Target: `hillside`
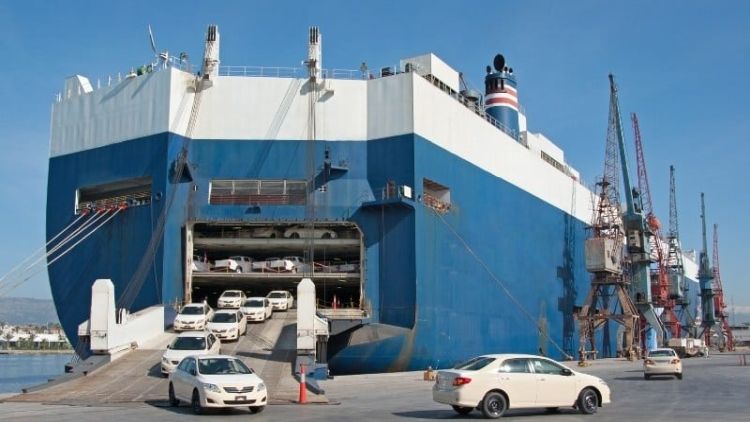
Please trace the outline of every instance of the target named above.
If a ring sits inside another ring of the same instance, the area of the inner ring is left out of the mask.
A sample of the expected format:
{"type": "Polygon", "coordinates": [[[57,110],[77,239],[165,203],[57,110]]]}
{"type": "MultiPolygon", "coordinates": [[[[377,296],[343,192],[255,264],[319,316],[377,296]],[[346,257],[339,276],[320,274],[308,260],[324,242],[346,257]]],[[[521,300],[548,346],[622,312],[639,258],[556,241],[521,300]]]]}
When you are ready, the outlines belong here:
{"type": "Polygon", "coordinates": [[[21,298],[9,297],[11,298],[0,298],[0,321],[13,325],[26,324],[45,325],[51,322],[57,323],[58,319],[52,299],[43,299],[21,298]]]}

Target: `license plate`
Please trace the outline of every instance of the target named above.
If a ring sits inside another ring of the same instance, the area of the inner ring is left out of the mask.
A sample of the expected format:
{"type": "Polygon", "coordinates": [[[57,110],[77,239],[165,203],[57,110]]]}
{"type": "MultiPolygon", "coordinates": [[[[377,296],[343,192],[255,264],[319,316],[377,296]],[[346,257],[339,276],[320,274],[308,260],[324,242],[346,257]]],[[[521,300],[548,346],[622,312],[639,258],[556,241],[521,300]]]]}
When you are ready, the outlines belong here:
{"type": "Polygon", "coordinates": [[[244,401],[246,400],[246,396],[236,396],[235,399],[237,401],[244,401]]]}

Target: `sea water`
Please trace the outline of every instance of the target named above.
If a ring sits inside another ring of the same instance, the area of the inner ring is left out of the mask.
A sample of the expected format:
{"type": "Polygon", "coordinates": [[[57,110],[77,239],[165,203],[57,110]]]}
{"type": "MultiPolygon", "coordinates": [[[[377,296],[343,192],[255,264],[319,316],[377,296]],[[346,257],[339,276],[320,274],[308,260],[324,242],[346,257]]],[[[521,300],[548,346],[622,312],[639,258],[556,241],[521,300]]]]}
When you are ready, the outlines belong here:
{"type": "Polygon", "coordinates": [[[72,354],[40,354],[0,354],[0,393],[8,393],[21,392],[21,388],[26,388],[41,384],[64,373],[64,365],[71,360],[72,354]]]}

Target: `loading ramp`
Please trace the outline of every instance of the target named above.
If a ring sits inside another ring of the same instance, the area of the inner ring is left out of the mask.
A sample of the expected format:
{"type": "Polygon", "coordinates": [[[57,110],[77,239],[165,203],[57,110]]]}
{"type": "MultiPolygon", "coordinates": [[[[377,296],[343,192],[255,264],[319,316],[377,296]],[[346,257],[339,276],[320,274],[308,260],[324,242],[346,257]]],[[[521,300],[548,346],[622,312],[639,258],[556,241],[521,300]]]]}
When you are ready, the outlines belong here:
{"type": "MultiPolygon", "coordinates": [[[[148,349],[139,349],[128,352],[121,357],[84,376],[62,383],[4,399],[9,402],[29,402],[85,406],[96,406],[116,404],[141,404],[146,403],[159,406],[168,406],[168,380],[160,375],[160,361],[167,344],[173,336],[165,336],[165,341],[148,349]]],[[[292,364],[296,354],[296,309],[283,313],[274,313],[273,318],[263,323],[248,324],[248,332],[237,341],[222,343],[222,353],[237,356],[257,373],[266,383],[270,398],[269,404],[286,404],[297,401],[300,386],[292,372],[292,364]]],[[[308,402],[328,403],[324,395],[308,392],[308,402]]]]}

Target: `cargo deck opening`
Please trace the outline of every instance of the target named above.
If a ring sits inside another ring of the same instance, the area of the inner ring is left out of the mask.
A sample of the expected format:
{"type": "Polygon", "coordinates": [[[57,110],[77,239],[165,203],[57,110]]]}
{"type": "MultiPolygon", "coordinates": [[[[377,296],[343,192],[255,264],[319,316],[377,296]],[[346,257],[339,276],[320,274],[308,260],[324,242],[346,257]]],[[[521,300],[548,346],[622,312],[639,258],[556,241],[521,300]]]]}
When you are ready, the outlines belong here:
{"type": "Polygon", "coordinates": [[[226,289],[240,289],[248,296],[264,296],[272,290],[288,290],[294,294],[297,284],[303,276],[311,278],[316,284],[318,308],[342,308],[359,310],[363,301],[363,256],[362,237],[357,226],[351,223],[329,222],[318,222],[312,229],[301,223],[225,223],[195,222],[187,225],[185,239],[185,303],[207,300],[210,305],[214,306],[219,295],[226,289]],[[309,257],[310,242],[314,242],[314,257],[309,257]]]}

